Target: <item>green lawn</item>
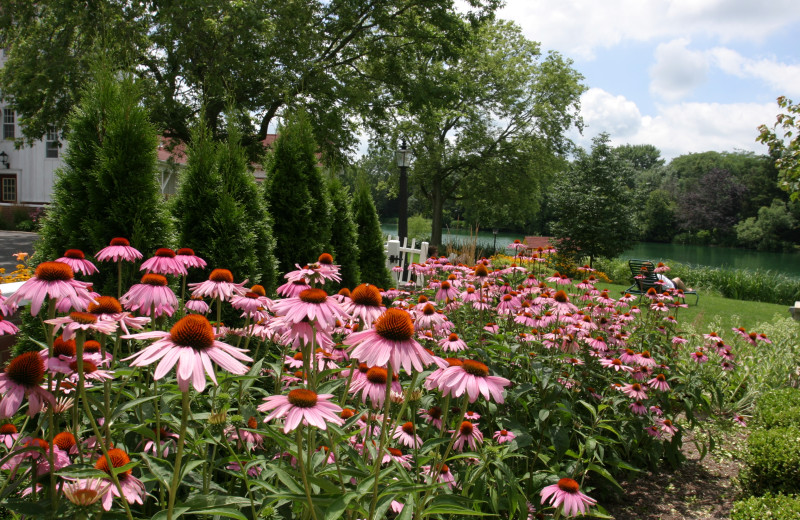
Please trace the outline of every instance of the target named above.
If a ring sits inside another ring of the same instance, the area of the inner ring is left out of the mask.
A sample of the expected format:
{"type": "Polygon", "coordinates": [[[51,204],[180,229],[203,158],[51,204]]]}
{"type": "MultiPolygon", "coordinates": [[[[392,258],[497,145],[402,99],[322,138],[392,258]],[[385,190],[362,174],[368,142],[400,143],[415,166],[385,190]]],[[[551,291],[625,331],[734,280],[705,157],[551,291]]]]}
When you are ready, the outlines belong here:
{"type": "MultiPolygon", "coordinates": [[[[688,309],[678,309],[677,317],[680,323],[690,323],[699,331],[709,327],[712,322],[718,321],[721,327],[729,330],[734,327],[744,327],[748,330],[756,329],[760,323],[772,321],[777,314],[780,318],[789,317],[788,306],[784,305],[730,299],[701,292],[698,306],[694,304],[695,296],[687,297],[688,309]]],[[[604,284],[600,283],[597,288],[608,289],[610,296],[617,298],[629,285],[604,284]]]]}

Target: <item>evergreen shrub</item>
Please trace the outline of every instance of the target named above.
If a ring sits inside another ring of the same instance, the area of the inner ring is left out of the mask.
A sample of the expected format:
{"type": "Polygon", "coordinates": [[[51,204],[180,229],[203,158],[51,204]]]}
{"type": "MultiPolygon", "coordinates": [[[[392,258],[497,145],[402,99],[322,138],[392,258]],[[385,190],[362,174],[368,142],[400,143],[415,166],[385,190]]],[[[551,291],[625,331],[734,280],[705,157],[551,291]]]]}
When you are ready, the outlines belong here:
{"type": "Polygon", "coordinates": [[[794,426],[768,429],[757,429],[752,432],[747,441],[747,448],[744,458],[745,466],[740,473],[739,478],[742,489],[746,492],[753,495],[761,495],[766,492],[785,493],[795,493],[800,492],[800,428],[794,426]]]}
{"type": "Polygon", "coordinates": [[[393,285],[392,278],[389,271],[386,267],[386,255],[384,251],[384,239],[376,209],[366,182],[360,182],[356,191],[353,203],[353,211],[358,233],[359,262],[362,283],[369,283],[382,288],[387,288],[393,285]]]}
{"type": "Polygon", "coordinates": [[[750,497],[746,499],[740,500],[734,503],[730,518],[732,520],[797,520],[800,516],[800,498],[796,495],[788,495],[767,493],[759,497],[750,497]]]}
{"type": "Polygon", "coordinates": [[[340,266],[341,287],[354,288],[359,284],[360,275],[358,241],[358,233],[351,209],[352,199],[346,186],[338,179],[334,178],[327,183],[333,212],[331,235],[331,252],[334,256],[334,262],[340,266]]]}
{"type": "Polygon", "coordinates": [[[779,427],[787,427],[800,425],[800,388],[792,388],[791,387],[773,390],[765,393],[758,397],[756,403],[754,417],[752,425],[767,429],[779,427]]]}

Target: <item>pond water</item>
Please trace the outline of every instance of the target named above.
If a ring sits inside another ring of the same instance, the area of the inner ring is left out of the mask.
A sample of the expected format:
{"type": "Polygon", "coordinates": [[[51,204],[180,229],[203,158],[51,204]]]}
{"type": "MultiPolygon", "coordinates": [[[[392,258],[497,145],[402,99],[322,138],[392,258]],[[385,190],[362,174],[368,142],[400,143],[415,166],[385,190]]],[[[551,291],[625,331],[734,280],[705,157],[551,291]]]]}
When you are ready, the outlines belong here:
{"type": "Polygon", "coordinates": [[[672,260],[683,263],[716,267],[742,268],[777,271],[792,276],[800,277],[800,253],[796,252],[785,253],[761,252],[750,250],[730,248],[640,242],[619,256],[624,259],[637,258],[657,261],[672,260]]]}

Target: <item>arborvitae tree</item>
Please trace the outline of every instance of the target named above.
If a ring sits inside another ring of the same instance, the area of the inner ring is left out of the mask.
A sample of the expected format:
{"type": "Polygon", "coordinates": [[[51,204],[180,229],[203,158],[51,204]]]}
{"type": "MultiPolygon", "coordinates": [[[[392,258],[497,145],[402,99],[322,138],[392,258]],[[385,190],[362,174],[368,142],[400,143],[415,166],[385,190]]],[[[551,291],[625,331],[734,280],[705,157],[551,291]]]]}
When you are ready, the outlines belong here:
{"type": "Polygon", "coordinates": [[[351,209],[351,198],[348,190],[337,177],[328,181],[328,189],[333,210],[331,244],[335,256],[334,259],[336,264],[340,265],[341,283],[342,287],[355,288],[359,283],[360,275],[358,241],[358,233],[351,209]]]}
{"type": "MultiPolygon", "coordinates": [[[[178,242],[181,247],[189,247],[208,262],[209,268],[228,268],[238,282],[246,278],[253,283],[262,283],[268,291],[274,288],[275,270],[268,214],[258,189],[248,167],[246,156],[239,142],[239,134],[231,126],[227,143],[214,143],[205,124],[201,122],[193,131],[191,144],[187,152],[188,158],[187,168],[181,175],[178,193],[173,202],[172,210],[178,224],[178,242]]],[[[205,279],[207,273],[191,273],[195,279],[205,279]]]]}
{"type": "MultiPolygon", "coordinates": [[[[158,135],[141,103],[140,91],[129,76],[118,80],[109,70],[101,70],[87,86],[81,102],[70,118],[67,135],[69,147],[65,157],[65,166],[58,172],[52,201],[45,218],[35,260],[51,260],[61,256],[69,248],[81,249],[89,257],[107,245],[113,237],[124,237],[147,257],[159,247],[172,245],[173,233],[157,177],[157,157],[158,135]]],[[[91,278],[97,290],[110,294],[115,291],[116,269],[103,269],[91,278]]],[[[137,273],[130,269],[122,286],[131,285],[137,273]]]]}
{"type": "Polygon", "coordinates": [[[276,243],[275,254],[279,263],[279,272],[284,273],[295,269],[295,265],[316,261],[320,254],[330,251],[331,221],[331,211],[323,178],[317,166],[316,152],[317,148],[307,116],[302,111],[282,126],[267,168],[268,173],[265,194],[269,209],[274,218],[273,230],[276,243]]]}
{"type": "Polygon", "coordinates": [[[368,184],[362,180],[356,190],[353,203],[353,212],[358,234],[359,264],[361,273],[361,282],[376,285],[383,288],[387,288],[394,284],[389,271],[386,267],[386,256],[384,252],[384,239],[376,209],[370,193],[368,184]]]}

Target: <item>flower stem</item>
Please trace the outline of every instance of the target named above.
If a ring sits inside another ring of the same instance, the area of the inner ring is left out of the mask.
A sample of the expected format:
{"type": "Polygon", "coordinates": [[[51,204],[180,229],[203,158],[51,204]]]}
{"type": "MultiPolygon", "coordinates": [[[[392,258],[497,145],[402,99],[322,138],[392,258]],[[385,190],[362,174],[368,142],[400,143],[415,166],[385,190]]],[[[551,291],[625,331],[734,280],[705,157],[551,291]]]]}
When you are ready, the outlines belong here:
{"type": "Polygon", "coordinates": [[[316,514],[311,496],[311,491],[307,476],[306,469],[303,461],[302,432],[302,427],[298,427],[296,431],[297,454],[298,462],[298,466],[300,467],[301,475],[307,500],[311,515],[314,520],[317,520],[316,514]]]}
{"type": "Polygon", "coordinates": [[[377,503],[378,495],[378,484],[380,467],[386,440],[388,435],[387,430],[390,409],[391,407],[391,390],[393,375],[393,368],[390,361],[387,365],[387,375],[384,408],[384,415],[381,430],[380,440],[378,450],[376,454],[373,469],[374,484],[373,485],[373,494],[370,507],[370,513],[368,518],[374,518],[374,514],[377,503]]]}
{"type": "Polygon", "coordinates": [[[177,442],[177,450],[174,468],[174,472],[172,482],[170,486],[169,493],[167,516],[167,520],[172,520],[176,496],[181,479],[181,464],[183,455],[188,418],[188,414],[190,406],[189,393],[188,389],[182,392],[182,410],[180,432],[177,442]]]}

